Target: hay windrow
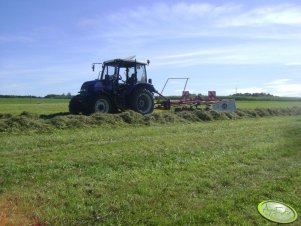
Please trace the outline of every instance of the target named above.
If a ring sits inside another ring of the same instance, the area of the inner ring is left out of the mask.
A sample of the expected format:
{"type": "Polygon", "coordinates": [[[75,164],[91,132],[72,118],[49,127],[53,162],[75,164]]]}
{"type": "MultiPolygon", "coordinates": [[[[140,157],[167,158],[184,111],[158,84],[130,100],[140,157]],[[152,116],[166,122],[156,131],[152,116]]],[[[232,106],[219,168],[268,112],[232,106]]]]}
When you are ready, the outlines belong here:
{"type": "Polygon", "coordinates": [[[193,111],[181,111],[183,112],[178,112],[177,115],[178,116],[188,121],[195,122],[201,121],[202,120],[198,117],[197,113],[196,115],[193,111]]]}
{"type": "Polygon", "coordinates": [[[258,109],[239,109],[235,112],[217,112],[212,110],[206,111],[207,110],[185,111],[173,113],[168,111],[156,112],[146,115],[142,115],[133,111],[127,111],[117,114],[105,114],[97,113],[89,116],[83,115],[72,115],[66,112],[47,115],[40,115],[28,112],[23,112],[17,116],[9,114],[0,113],[0,132],[6,132],[10,133],[19,132],[47,132],[58,129],[67,129],[97,127],[105,126],[106,127],[153,125],[158,124],[181,123],[194,123],[217,120],[232,120],[244,118],[250,118],[265,117],[278,116],[301,115],[301,107],[294,107],[292,108],[266,109],[256,108],[258,109]]]}
{"type": "Polygon", "coordinates": [[[4,113],[0,113],[0,119],[4,119],[12,117],[12,114],[4,113]]]}

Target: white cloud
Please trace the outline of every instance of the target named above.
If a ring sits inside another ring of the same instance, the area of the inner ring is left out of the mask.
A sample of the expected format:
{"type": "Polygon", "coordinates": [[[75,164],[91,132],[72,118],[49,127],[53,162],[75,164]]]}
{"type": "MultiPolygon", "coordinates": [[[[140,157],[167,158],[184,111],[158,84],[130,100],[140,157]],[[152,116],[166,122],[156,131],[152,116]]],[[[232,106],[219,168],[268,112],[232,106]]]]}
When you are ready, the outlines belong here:
{"type": "Polygon", "coordinates": [[[165,23],[170,23],[179,22],[183,25],[183,22],[194,21],[197,19],[205,19],[209,17],[214,18],[224,14],[231,13],[237,10],[238,6],[233,4],[224,4],[219,6],[207,3],[183,3],[171,4],[161,3],[157,3],[150,6],[141,6],[136,8],[126,9],[122,10],[121,12],[117,12],[108,16],[108,21],[115,23],[127,24],[129,28],[132,26],[137,29],[137,21],[144,23],[150,26],[155,25],[159,22],[161,25],[165,23]]]}
{"type": "Polygon", "coordinates": [[[301,7],[299,6],[287,4],[281,5],[276,5],[256,8],[249,11],[245,11],[240,13],[240,14],[227,17],[219,21],[219,25],[227,27],[236,26],[264,26],[273,24],[284,25],[301,25],[301,7]]]}
{"type": "MultiPolygon", "coordinates": [[[[102,29],[102,34],[106,37],[110,38],[115,37],[167,37],[165,38],[181,37],[187,35],[191,37],[199,37],[209,35],[219,36],[224,34],[231,35],[245,35],[246,31],[235,30],[227,31],[223,27],[243,27],[265,25],[301,25],[301,6],[286,4],[276,4],[268,6],[260,6],[255,8],[245,9],[241,4],[227,3],[222,4],[196,3],[179,3],[173,4],[159,3],[148,6],[140,6],[132,8],[125,8],[105,16],[101,15],[94,17],[81,19],[77,24],[81,27],[89,27],[96,31],[101,26],[105,26],[106,33],[102,29]]],[[[283,37],[295,34],[287,31],[283,35],[283,30],[280,32],[271,32],[275,29],[268,30],[252,31],[247,33],[254,36],[259,32],[262,38],[272,38],[277,34],[283,37]]]]}
{"type": "MultiPolygon", "coordinates": [[[[110,39],[116,37],[120,38],[131,37],[133,38],[138,37],[145,39],[145,41],[153,41],[153,39],[173,39],[177,38],[211,36],[215,31],[212,29],[216,20],[224,15],[230,14],[238,10],[239,6],[234,4],[229,4],[217,5],[205,3],[183,3],[171,4],[162,3],[158,4],[154,4],[148,7],[143,6],[135,8],[121,10],[109,15],[106,19],[111,26],[108,32],[104,32],[104,36],[110,39]],[[212,28],[210,30],[206,29],[210,27],[212,28]]],[[[90,23],[92,22],[86,19],[86,23],[90,23]]],[[[97,21],[100,21],[100,18],[96,18],[97,21]]]]}
{"type": "Polygon", "coordinates": [[[199,49],[188,47],[186,51],[179,51],[171,50],[171,54],[167,55],[162,55],[156,56],[151,60],[157,65],[177,65],[178,67],[182,67],[194,65],[213,64],[236,65],[244,65],[267,64],[278,64],[287,65],[296,58],[301,58],[301,51],[294,46],[286,46],[276,45],[272,43],[253,43],[248,45],[240,44],[233,44],[225,46],[211,47],[203,47],[199,49]]]}
{"type": "Polygon", "coordinates": [[[301,64],[301,62],[289,62],[284,65],[288,66],[300,66],[301,64]]]}
{"type": "Polygon", "coordinates": [[[278,79],[266,84],[265,88],[271,93],[278,96],[301,96],[301,83],[296,82],[290,79],[278,79]]]}
{"type": "Polygon", "coordinates": [[[178,3],[174,4],[158,3],[153,5],[121,9],[105,16],[101,15],[94,17],[81,19],[78,25],[94,31],[85,36],[89,41],[103,39],[108,52],[115,55],[125,55],[134,53],[147,52],[147,56],[151,58],[154,65],[161,66],[173,65],[184,66],[207,64],[280,64],[288,65],[296,59],[301,58],[301,50],[295,47],[301,44],[301,31],[298,25],[301,24],[301,7],[297,5],[281,4],[275,4],[268,6],[260,6],[246,9],[243,5],[235,3],[214,4],[210,3],[178,3]],[[253,25],[265,25],[264,28],[259,29],[253,25]],[[278,29],[277,25],[282,25],[278,29]]]}
{"type": "Polygon", "coordinates": [[[269,93],[277,96],[296,97],[301,96],[301,83],[296,82],[291,79],[278,79],[262,85],[262,87],[252,87],[238,88],[236,91],[235,89],[227,90],[227,93],[255,93],[269,93]]]}
{"type": "Polygon", "coordinates": [[[276,86],[285,84],[289,82],[290,81],[292,80],[290,79],[277,79],[279,80],[275,80],[269,83],[266,84],[269,86],[276,86]]]}

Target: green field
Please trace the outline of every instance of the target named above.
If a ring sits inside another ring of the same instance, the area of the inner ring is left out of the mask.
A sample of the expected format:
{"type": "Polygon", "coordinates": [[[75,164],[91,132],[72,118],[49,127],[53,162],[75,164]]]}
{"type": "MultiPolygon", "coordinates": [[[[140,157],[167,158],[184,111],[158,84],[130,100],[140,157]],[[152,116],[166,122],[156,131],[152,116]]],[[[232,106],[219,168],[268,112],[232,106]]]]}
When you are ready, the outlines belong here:
{"type": "MultiPolygon", "coordinates": [[[[19,114],[25,111],[40,114],[51,114],[61,112],[68,112],[68,107],[69,99],[58,99],[36,98],[0,98],[0,113],[4,113],[19,114]]],[[[245,109],[266,108],[278,108],[297,107],[301,107],[301,101],[236,101],[237,108],[245,109]]]]}
{"type": "Polygon", "coordinates": [[[51,114],[61,112],[66,112],[68,111],[68,107],[69,99],[58,99],[36,98],[0,98],[0,113],[20,114],[24,111],[26,111],[39,114],[51,114]]]}
{"type": "Polygon", "coordinates": [[[180,124],[134,127],[95,128],[55,131],[51,133],[15,134],[2,134],[0,138],[1,145],[0,150],[0,208],[7,217],[9,223],[16,223],[48,222],[52,225],[89,225],[93,224],[132,225],[144,224],[149,225],[165,224],[174,225],[202,225],[206,224],[223,225],[243,224],[248,225],[269,225],[269,222],[261,218],[256,209],[258,203],[263,200],[274,199],[291,204],[299,212],[301,208],[301,151],[301,116],[291,116],[289,117],[278,117],[190,124],[180,124]]]}
{"type": "Polygon", "coordinates": [[[236,101],[236,104],[237,108],[246,109],[265,108],[278,108],[297,107],[301,107],[301,101],[236,101]]]}
{"type": "MultiPolygon", "coordinates": [[[[291,225],[300,225],[301,195],[301,121],[300,108],[298,115],[284,116],[299,111],[295,109],[286,113],[279,110],[272,111],[272,115],[260,117],[261,110],[253,119],[251,110],[249,116],[231,119],[224,116],[212,121],[197,121],[196,115],[191,112],[175,114],[167,113],[156,113],[151,116],[143,116],[129,112],[117,115],[70,116],[66,115],[42,118],[34,114],[25,114],[18,116],[0,115],[0,127],[11,125],[12,130],[0,130],[0,144],[0,225],[118,225],[275,225],[259,216],[257,206],[261,201],[272,199],[287,203],[294,207],[299,214],[299,219],[291,225]],[[156,119],[153,123],[144,123],[156,119]]],[[[67,106],[68,100],[51,100],[47,103],[41,102],[34,102],[1,100],[0,106],[6,106],[7,113],[20,114],[16,105],[25,107],[26,111],[35,112],[34,106],[39,105],[43,111],[38,113],[47,114],[58,113],[61,106],[67,106]]],[[[257,100],[250,103],[245,103],[245,108],[254,108],[254,103],[268,105],[257,100]]]]}

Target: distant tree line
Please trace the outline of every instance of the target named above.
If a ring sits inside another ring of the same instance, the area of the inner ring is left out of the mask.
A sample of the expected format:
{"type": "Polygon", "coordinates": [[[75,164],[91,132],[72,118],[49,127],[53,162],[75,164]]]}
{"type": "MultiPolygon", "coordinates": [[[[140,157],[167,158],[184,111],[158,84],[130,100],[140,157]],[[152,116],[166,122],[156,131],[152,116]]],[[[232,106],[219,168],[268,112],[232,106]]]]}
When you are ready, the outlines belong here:
{"type": "Polygon", "coordinates": [[[260,92],[262,93],[237,93],[230,96],[242,96],[251,97],[249,96],[254,97],[278,97],[273,95],[269,94],[271,93],[266,93],[260,92]]]}
{"type": "Polygon", "coordinates": [[[60,99],[71,99],[72,96],[70,92],[66,93],[68,94],[47,94],[47,95],[43,97],[31,95],[23,95],[25,96],[17,95],[0,95],[0,98],[43,98],[60,99]]]}
{"type": "Polygon", "coordinates": [[[60,99],[70,99],[72,96],[70,92],[66,93],[68,94],[64,94],[64,93],[59,95],[57,94],[49,94],[44,97],[45,98],[60,99]]]}
{"type": "Polygon", "coordinates": [[[0,95],[0,98],[43,98],[41,97],[30,95],[23,95],[25,96],[17,95],[0,95]]]}
{"type": "Polygon", "coordinates": [[[224,97],[222,98],[234,98],[237,100],[254,100],[254,101],[258,100],[273,101],[273,100],[280,101],[301,101],[301,98],[299,97],[283,97],[275,96],[269,93],[237,93],[232,95],[224,97]]]}

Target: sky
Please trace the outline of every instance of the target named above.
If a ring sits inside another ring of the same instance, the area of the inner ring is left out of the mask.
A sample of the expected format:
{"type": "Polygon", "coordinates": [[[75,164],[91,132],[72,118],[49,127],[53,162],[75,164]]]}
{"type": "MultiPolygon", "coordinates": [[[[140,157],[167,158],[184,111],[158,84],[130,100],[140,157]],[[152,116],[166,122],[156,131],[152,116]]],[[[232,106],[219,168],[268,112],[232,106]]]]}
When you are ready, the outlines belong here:
{"type": "MultiPolygon", "coordinates": [[[[143,61],[150,60],[150,64],[147,68],[149,78],[151,78],[156,89],[161,92],[166,79],[170,77],[189,77],[187,88],[191,93],[206,94],[210,90],[215,90],[219,96],[237,93],[251,93],[264,92],[279,96],[288,96],[301,97],[301,2],[292,0],[212,1],[180,1],[134,0],[130,1],[72,0],[0,0],[0,95],[28,95],[43,96],[50,94],[70,93],[76,95],[84,81],[92,80],[98,78],[98,72],[92,72],[91,63],[135,55],[137,59],[143,61]]],[[[167,84],[164,95],[180,95],[185,83],[181,80],[174,80],[167,84]]]]}

